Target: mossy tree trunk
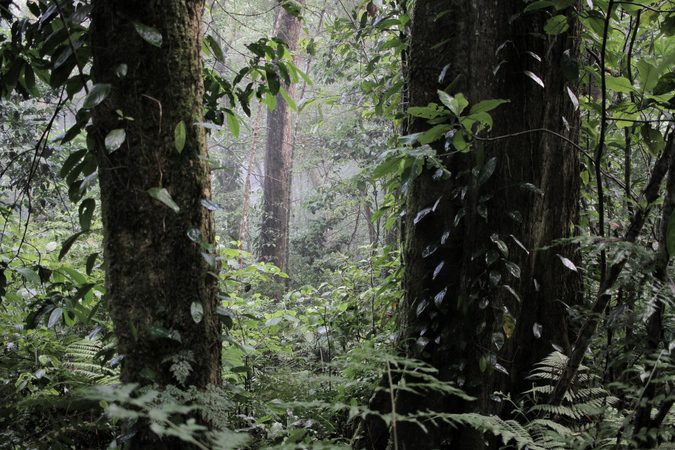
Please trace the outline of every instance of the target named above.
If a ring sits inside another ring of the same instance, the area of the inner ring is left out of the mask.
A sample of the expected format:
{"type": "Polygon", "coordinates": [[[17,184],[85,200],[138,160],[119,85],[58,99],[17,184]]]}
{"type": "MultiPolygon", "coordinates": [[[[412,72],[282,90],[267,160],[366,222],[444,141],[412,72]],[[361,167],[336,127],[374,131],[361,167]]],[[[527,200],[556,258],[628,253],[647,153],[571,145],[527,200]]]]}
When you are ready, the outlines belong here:
{"type": "MultiPolygon", "coordinates": [[[[103,222],[106,277],[106,295],[122,360],[121,379],[126,383],[191,386],[201,389],[221,383],[220,323],[215,313],[217,306],[217,281],[205,259],[214,256],[215,237],[211,212],[201,204],[212,196],[208,163],[199,158],[207,156],[204,128],[193,124],[202,121],[202,101],[201,22],[203,2],[195,0],[158,0],[143,2],[124,0],[95,0],[93,4],[91,32],[93,55],[92,78],[96,84],[110,84],[110,92],[103,102],[93,109],[92,124],[88,131],[98,160],[103,222]],[[111,130],[125,129],[126,137],[119,150],[106,150],[105,140],[111,130]],[[151,188],[164,189],[179,209],[178,213],[148,193],[151,188]],[[178,151],[175,131],[184,124],[186,132],[185,147],[178,151]],[[190,371],[182,376],[172,371],[171,365],[180,361],[189,363],[190,371]],[[191,311],[203,309],[203,317],[193,316],[191,311]],[[161,45],[156,39],[161,33],[161,45]]],[[[180,448],[180,442],[166,440],[158,444],[136,441],[135,448],[180,448]]],[[[145,439],[141,432],[136,439],[145,439]]]]}
{"type": "MultiPolygon", "coordinates": [[[[565,304],[577,304],[580,276],[562,262],[579,260],[572,244],[545,250],[540,249],[572,234],[578,219],[579,163],[576,148],[563,138],[540,130],[546,129],[575,142],[578,138],[579,115],[566,90],[576,91],[576,77],[565,78],[561,64],[578,58],[577,26],[572,9],[567,10],[570,30],[554,37],[543,31],[550,11],[523,12],[525,1],[479,2],[464,0],[417,0],[413,12],[409,58],[409,85],[410,107],[440,103],[437,91],[448,89],[453,96],[461,92],[472,105],[489,98],[510,100],[491,112],[494,126],[464,154],[442,144],[436,147],[452,177],[437,180],[434,168],[425,168],[415,180],[407,200],[402,249],[405,271],[403,287],[405,294],[400,310],[401,345],[407,355],[421,358],[439,369],[439,379],[454,382],[478,400],[471,402],[426,391],[419,395],[400,390],[394,405],[399,416],[418,411],[503,413],[504,404],[490,399],[495,390],[517,395],[527,387],[524,378],[533,365],[556,348],[570,352],[565,304]],[[496,165],[491,176],[478,182],[494,157],[496,165]],[[424,208],[434,208],[430,214],[417,216],[424,208]]],[[[485,437],[474,429],[451,426],[438,421],[436,425],[426,421],[427,434],[416,424],[399,422],[397,426],[398,448],[433,449],[443,448],[484,449],[485,437]]],[[[408,133],[422,132],[432,127],[422,119],[412,121],[408,133]]],[[[374,420],[369,434],[384,442],[374,420]]]]}
{"type": "MultiPolygon", "coordinates": [[[[279,92],[277,96],[275,109],[268,112],[265,160],[265,174],[263,186],[263,218],[260,243],[262,261],[274,264],[283,272],[287,272],[289,249],[291,205],[293,138],[292,112],[283,96],[279,92]]],[[[279,8],[278,16],[279,25],[276,35],[287,43],[289,51],[293,54],[297,49],[302,25],[298,19],[283,8],[279,8]]],[[[281,82],[289,97],[294,98],[295,84],[281,82]]],[[[299,3],[304,6],[304,0],[299,3]]]]}

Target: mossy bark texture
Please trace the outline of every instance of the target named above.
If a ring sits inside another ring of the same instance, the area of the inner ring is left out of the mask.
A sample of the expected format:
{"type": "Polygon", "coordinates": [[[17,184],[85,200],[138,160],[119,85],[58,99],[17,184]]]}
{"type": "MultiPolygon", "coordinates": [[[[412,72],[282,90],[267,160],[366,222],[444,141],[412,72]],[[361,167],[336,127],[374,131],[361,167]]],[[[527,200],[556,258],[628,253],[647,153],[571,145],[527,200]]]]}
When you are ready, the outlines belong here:
{"type": "Polygon", "coordinates": [[[194,124],[202,121],[202,103],[201,22],[203,2],[194,0],[94,0],[92,17],[93,81],[110,85],[110,92],[103,102],[94,108],[89,132],[99,164],[106,273],[106,296],[122,361],[121,380],[128,383],[206,387],[220,384],[220,323],[215,313],[217,306],[217,281],[203,255],[213,254],[215,241],[212,214],[201,202],[211,198],[209,165],[202,158],[207,157],[204,128],[194,124]],[[124,129],[126,137],[119,150],[106,149],[105,138],[114,129],[124,129]],[[165,189],[179,209],[178,213],[148,193],[151,188],[165,189]],[[191,369],[186,379],[179,381],[170,367],[180,360],[189,362],[191,369]],[[180,152],[176,145],[176,129],[183,127],[186,131],[185,147],[180,152]],[[202,318],[191,313],[203,309],[202,318]]]}
{"type": "MultiPolygon", "coordinates": [[[[567,90],[576,91],[576,80],[563,75],[578,54],[577,26],[572,8],[567,11],[570,29],[556,36],[544,32],[549,11],[524,12],[525,1],[417,0],[413,12],[409,56],[409,85],[410,107],[439,103],[438,89],[453,95],[462,93],[470,103],[463,115],[482,100],[503,99],[510,101],[490,112],[494,123],[490,131],[483,131],[470,150],[458,153],[450,144],[435,146],[452,177],[436,177],[436,169],[427,165],[415,179],[407,200],[404,228],[403,257],[405,266],[404,299],[400,308],[401,346],[408,355],[421,358],[438,368],[440,380],[453,381],[477,400],[470,402],[432,392],[414,394],[400,389],[395,403],[397,416],[426,410],[450,413],[474,412],[508,414],[492,395],[496,390],[517,395],[525,389],[525,377],[533,365],[556,348],[570,351],[565,305],[577,304],[580,277],[563,260],[577,261],[574,245],[567,245],[541,250],[560,239],[572,236],[578,219],[579,162],[576,148],[560,136],[575,142],[578,138],[579,116],[567,90]],[[495,170],[488,179],[480,178],[491,158],[496,158],[495,170]],[[430,214],[418,214],[429,207],[430,214]]],[[[398,449],[482,449],[487,439],[475,429],[426,420],[427,432],[414,423],[399,422],[396,428],[398,449]]],[[[413,120],[408,133],[421,132],[432,127],[422,119],[413,120]]],[[[368,433],[382,443],[381,432],[375,428],[368,433]]],[[[388,446],[394,447],[393,435],[388,446]]]]}

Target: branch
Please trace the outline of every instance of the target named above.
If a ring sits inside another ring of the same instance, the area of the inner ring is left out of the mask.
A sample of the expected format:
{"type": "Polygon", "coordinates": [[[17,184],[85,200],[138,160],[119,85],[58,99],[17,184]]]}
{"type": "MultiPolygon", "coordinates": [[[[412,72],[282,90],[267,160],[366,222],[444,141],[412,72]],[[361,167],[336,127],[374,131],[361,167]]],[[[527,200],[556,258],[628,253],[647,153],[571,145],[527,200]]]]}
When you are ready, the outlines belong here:
{"type": "MultiPolygon", "coordinates": [[[[573,351],[566,368],[549,399],[549,404],[560,405],[566,393],[570,387],[597,327],[601,317],[610,301],[612,296],[607,292],[616,282],[629,258],[626,257],[611,266],[603,279],[590,315],[580,330],[573,351]]],[[[622,240],[629,243],[634,243],[643,227],[647,217],[653,208],[652,204],[658,199],[661,184],[668,170],[671,154],[675,145],[675,133],[671,133],[666,147],[655,168],[644,192],[644,197],[648,203],[647,208],[637,210],[625,235],[622,240]]]]}

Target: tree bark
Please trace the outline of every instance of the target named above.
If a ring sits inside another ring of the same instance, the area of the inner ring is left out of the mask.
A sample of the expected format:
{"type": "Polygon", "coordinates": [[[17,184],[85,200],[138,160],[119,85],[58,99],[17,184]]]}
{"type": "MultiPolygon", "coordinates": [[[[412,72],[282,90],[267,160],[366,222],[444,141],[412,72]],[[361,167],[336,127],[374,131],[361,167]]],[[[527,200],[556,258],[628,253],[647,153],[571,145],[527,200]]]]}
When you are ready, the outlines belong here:
{"type": "MultiPolygon", "coordinates": [[[[146,2],[123,0],[99,0],[93,2],[91,33],[93,57],[92,76],[95,83],[108,83],[112,87],[104,101],[94,108],[88,135],[98,160],[101,194],[106,276],[106,296],[122,361],[121,380],[125,383],[194,386],[200,389],[221,383],[220,322],[215,313],[217,306],[217,279],[203,254],[214,256],[215,236],[211,212],[201,204],[212,196],[208,163],[199,158],[207,156],[204,128],[193,124],[203,121],[201,33],[202,0],[158,0],[146,2]],[[106,150],[105,139],[110,130],[125,129],[126,139],[116,151],[106,150]],[[152,188],[164,188],[181,211],[176,212],[147,192],[152,188]],[[181,153],[175,146],[175,129],[182,122],[185,126],[187,138],[181,153]],[[161,46],[152,45],[141,36],[149,30],[142,27],[152,27],[162,35],[161,46]],[[191,368],[185,380],[170,368],[177,361],[187,361],[191,368]],[[203,317],[193,317],[191,310],[203,308],[203,317]],[[126,75],[119,70],[126,64],[126,75]]],[[[167,438],[160,442],[153,440],[151,431],[140,430],[131,444],[133,448],[186,448],[177,438],[167,438]]]]}
{"type": "MultiPolygon", "coordinates": [[[[274,110],[267,113],[267,132],[265,162],[265,176],[263,186],[263,221],[261,231],[261,260],[274,264],[283,272],[287,271],[289,248],[289,229],[291,210],[290,196],[292,179],[292,112],[280,92],[277,96],[276,106],[274,110]]],[[[287,43],[290,53],[296,52],[301,29],[301,24],[299,20],[283,8],[278,11],[280,24],[276,36],[283,39],[287,43]]],[[[290,98],[294,97],[295,87],[293,83],[287,84],[282,81],[282,85],[290,98]]],[[[278,278],[278,281],[289,279],[278,278]]],[[[304,0],[300,2],[304,7],[304,0]]]]}
{"type": "MultiPolygon", "coordinates": [[[[495,390],[517,395],[527,387],[525,377],[534,364],[558,347],[570,352],[565,305],[578,303],[580,279],[562,260],[579,261],[573,245],[564,245],[542,250],[557,240],[571,236],[578,219],[579,178],[577,149],[558,134],[574,142],[578,139],[578,114],[565,89],[576,90],[576,80],[567,81],[560,66],[564,51],[572,59],[578,58],[578,26],[570,8],[568,32],[553,37],[543,31],[549,12],[524,13],[525,1],[483,3],[466,0],[417,0],[413,13],[409,58],[409,85],[410,107],[439,103],[438,89],[453,95],[461,92],[470,103],[464,114],[480,101],[490,99],[510,100],[491,112],[494,123],[489,133],[482,133],[468,152],[462,153],[438,143],[433,144],[452,177],[443,179],[433,176],[437,169],[424,166],[414,181],[407,198],[402,249],[405,270],[400,318],[400,342],[406,354],[429,362],[439,370],[438,379],[455,382],[476,400],[472,402],[431,392],[413,393],[400,389],[394,405],[398,416],[427,410],[451,413],[475,412],[501,414],[503,405],[490,399],[495,390]],[[494,173],[479,186],[478,178],[490,159],[497,158],[494,173]],[[425,208],[434,208],[430,214],[418,216],[425,208]],[[535,74],[541,84],[526,73],[535,74]]],[[[412,422],[397,423],[397,448],[434,449],[441,448],[484,449],[486,440],[476,429],[426,421],[427,432],[412,422]]],[[[432,126],[416,117],[409,126],[408,134],[425,131],[432,126]]]]}

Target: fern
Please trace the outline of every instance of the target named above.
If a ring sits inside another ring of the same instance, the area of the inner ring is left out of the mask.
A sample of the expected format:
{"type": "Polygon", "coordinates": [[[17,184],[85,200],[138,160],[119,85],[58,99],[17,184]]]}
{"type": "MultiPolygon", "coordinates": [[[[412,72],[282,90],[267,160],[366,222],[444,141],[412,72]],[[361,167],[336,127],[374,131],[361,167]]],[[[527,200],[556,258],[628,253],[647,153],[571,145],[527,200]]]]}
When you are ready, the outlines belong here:
{"type": "Polygon", "coordinates": [[[95,382],[98,384],[113,384],[119,382],[119,375],[118,371],[101,365],[96,362],[96,356],[102,351],[107,350],[113,347],[111,343],[103,345],[97,339],[93,340],[83,339],[72,343],[67,347],[64,356],[63,366],[72,371],[78,376],[82,377],[91,382],[95,382]]]}

